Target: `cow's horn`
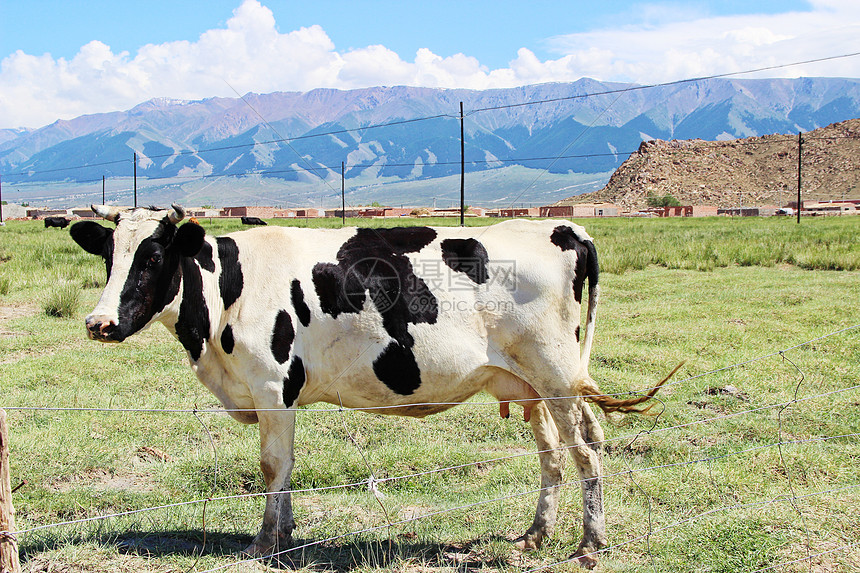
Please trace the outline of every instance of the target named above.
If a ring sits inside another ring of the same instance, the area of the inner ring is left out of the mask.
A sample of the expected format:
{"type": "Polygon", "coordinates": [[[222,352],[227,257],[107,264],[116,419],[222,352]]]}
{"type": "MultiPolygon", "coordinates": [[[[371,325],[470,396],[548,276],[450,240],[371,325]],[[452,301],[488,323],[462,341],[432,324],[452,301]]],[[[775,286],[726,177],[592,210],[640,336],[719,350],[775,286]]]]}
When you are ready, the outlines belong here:
{"type": "Polygon", "coordinates": [[[168,218],[171,223],[176,224],[180,222],[184,218],[185,214],[184,208],[176,204],[172,204],[170,212],[168,214],[168,218]]]}
{"type": "Polygon", "coordinates": [[[115,223],[120,213],[120,209],[116,207],[104,205],[91,205],[92,211],[99,216],[107,220],[115,223]]]}

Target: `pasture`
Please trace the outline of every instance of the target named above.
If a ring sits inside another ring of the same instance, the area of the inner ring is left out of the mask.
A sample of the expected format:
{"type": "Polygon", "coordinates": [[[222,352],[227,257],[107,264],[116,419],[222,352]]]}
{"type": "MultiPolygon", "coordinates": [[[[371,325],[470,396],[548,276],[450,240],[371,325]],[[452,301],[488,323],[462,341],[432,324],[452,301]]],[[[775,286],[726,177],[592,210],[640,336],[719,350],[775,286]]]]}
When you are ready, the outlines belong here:
{"type": "MultiPolygon", "coordinates": [[[[67,230],[45,229],[41,222],[12,221],[0,229],[0,399],[9,419],[14,497],[19,540],[24,571],[263,571],[283,567],[307,571],[577,571],[566,558],[575,551],[581,528],[580,486],[570,461],[556,531],[538,552],[520,554],[508,543],[531,523],[540,480],[534,441],[518,406],[503,420],[497,403],[484,393],[458,408],[421,420],[363,414],[321,404],[299,411],[293,481],[297,549],[283,555],[281,564],[247,561],[236,555],[258,531],[263,508],[257,427],[233,422],[191,372],[181,345],[159,324],[116,346],[87,340],[82,318],[93,308],[104,285],[104,264],[72,243],[67,230]],[[379,498],[367,487],[372,474],[379,498]]],[[[687,363],[660,394],[654,416],[600,417],[607,439],[604,464],[608,551],[600,555],[597,571],[854,571],[860,567],[860,354],[860,217],[805,219],[799,226],[789,219],[581,220],[597,245],[603,274],[591,373],[606,393],[624,393],[650,387],[682,360],[687,363]]],[[[209,234],[239,229],[238,221],[200,221],[209,234]]],[[[353,221],[362,225],[414,224],[415,220],[353,221]]],[[[291,223],[340,226],[339,219],[291,223]]],[[[421,220],[422,224],[457,224],[455,220],[421,220]]],[[[469,220],[470,225],[492,224],[493,220],[469,220]]]]}

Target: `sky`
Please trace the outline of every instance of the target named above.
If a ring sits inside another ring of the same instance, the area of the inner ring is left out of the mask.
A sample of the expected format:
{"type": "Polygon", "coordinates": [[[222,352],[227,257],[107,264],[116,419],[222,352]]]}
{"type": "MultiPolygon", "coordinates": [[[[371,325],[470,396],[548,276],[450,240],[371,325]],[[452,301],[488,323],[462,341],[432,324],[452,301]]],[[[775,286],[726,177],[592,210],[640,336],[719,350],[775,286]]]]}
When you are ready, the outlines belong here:
{"type": "MultiPolygon", "coordinates": [[[[576,80],[582,77],[647,84],[749,70],[860,52],[860,0],[693,0],[681,1],[483,0],[418,2],[406,0],[335,1],[331,0],[149,0],[143,3],[91,0],[81,3],[64,0],[0,0],[0,128],[37,127],[82,115],[125,110],[157,96],[192,101],[214,96],[233,97],[250,92],[305,91],[320,87],[346,89],[385,85],[484,89],[576,80]]],[[[860,78],[860,55],[736,77],[785,77],[816,76],[860,78]]]]}

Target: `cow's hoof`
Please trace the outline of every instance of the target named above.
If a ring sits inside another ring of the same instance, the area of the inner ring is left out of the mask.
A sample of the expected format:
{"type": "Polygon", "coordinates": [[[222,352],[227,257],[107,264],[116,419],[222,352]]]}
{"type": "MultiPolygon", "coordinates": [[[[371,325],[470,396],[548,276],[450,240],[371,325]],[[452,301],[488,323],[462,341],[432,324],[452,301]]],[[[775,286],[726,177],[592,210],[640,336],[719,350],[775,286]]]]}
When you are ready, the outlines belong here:
{"type": "Polygon", "coordinates": [[[290,539],[276,543],[271,543],[261,542],[256,540],[242,551],[242,555],[250,558],[259,560],[274,559],[280,559],[289,548],[291,546],[290,539]]]}
{"type": "Polygon", "coordinates": [[[539,534],[534,534],[528,532],[513,541],[514,547],[520,551],[530,551],[539,549],[541,547],[543,536],[539,534]]]}
{"type": "Polygon", "coordinates": [[[593,549],[580,546],[580,547],[571,557],[571,559],[583,568],[591,570],[597,565],[598,561],[594,555],[595,551],[593,549]]]}

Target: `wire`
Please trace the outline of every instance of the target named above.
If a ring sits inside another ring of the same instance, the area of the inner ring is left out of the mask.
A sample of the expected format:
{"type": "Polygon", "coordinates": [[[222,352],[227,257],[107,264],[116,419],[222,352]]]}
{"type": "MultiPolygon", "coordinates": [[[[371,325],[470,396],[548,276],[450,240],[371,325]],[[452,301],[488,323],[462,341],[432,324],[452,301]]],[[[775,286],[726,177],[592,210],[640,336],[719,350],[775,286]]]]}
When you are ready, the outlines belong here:
{"type": "Polygon", "coordinates": [[[488,107],[471,110],[468,115],[489,111],[564,101],[643,90],[708,80],[773,70],[800,65],[815,63],[859,56],[860,52],[839,55],[771,66],[747,70],[724,73],[646,85],[632,85],[628,87],[572,96],[566,96],[522,103],[488,107]]]}
{"type": "MultiPolygon", "coordinates": [[[[643,90],[747,74],[858,56],[860,52],[839,55],[726,73],[645,85],[631,85],[624,88],[525,102],[472,109],[467,115],[471,116],[477,113],[564,101],[581,99],[643,90]]],[[[394,121],[353,128],[346,128],[317,133],[313,133],[292,137],[280,137],[276,139],[258,142],[221,146],[197,150],[178,150],[171,153],[148,155],[149,159],[164,158],[251,147],[335,135],[385,127],[389,127],[443,118],[458,119],[459,116],[448,114],[437,114],[435,115],[394,121]]],[[[116,161],[48,170],[11,173],[6,176],[19,176],[48,173],[124,162],[129,160],[116,160],[116,161]]]]}

